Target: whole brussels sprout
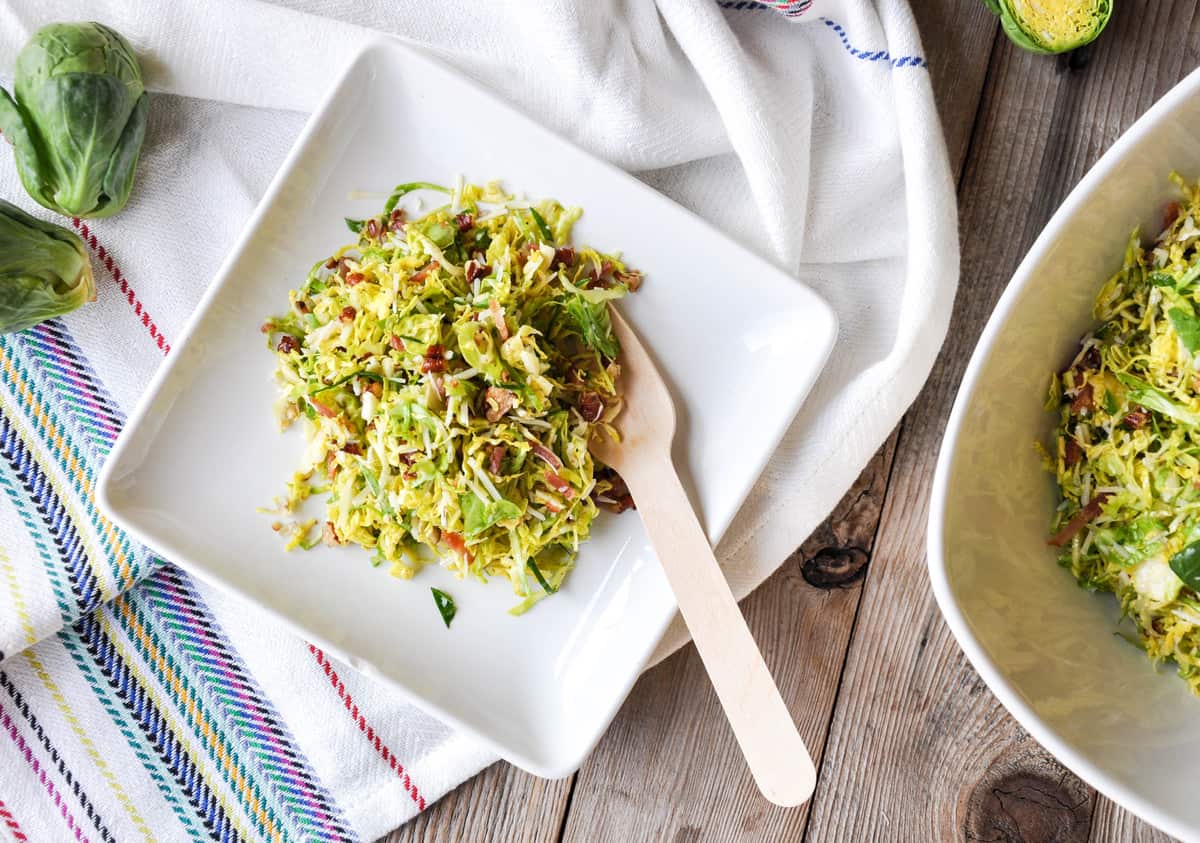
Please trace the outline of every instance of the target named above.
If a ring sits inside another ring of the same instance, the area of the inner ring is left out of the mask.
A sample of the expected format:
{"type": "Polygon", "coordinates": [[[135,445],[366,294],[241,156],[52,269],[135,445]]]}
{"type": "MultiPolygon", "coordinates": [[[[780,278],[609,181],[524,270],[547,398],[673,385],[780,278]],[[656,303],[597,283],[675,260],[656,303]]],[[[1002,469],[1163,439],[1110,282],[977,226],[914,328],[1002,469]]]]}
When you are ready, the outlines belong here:
{"type": "Polygon", "coordinates": [[[999,16],[1006,35],[1016,44],[1030,51],[1041,53],[1061,53],[1081,47],[1093,41],[1105,27],[1112,13],[1113,0],[984,0],[987,6],[999,16]]]}
{"type": "Polygon", "coordinates": [[[84,244],[76,234],[62,227],[37,219],[11,203],[0,199],[0,333],[20,331],[46,320],[69,312],[95,297],[94,277],[84,244]]]}
{"type": "Polygon", "coordinates": [[[146,127],[148,106],[139,65],[130,45],[117,32],[96,22],[51,24],[39,30],[18,55],[13,97],[0,88],[0,129],[14,146],[20,178],[29,195],[46,208],[75,217],[103,217],[118,212],[128,200],[146,127]]]}

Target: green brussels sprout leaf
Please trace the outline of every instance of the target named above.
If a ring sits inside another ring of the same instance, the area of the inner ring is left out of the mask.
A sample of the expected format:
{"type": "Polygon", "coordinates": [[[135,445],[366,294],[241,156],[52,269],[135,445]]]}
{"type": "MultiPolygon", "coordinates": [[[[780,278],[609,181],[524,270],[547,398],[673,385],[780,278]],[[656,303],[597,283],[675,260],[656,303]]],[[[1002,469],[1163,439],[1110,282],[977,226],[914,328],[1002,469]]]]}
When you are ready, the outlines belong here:
{"type": "Polygon", "coordinates": [[[29,195],[47,208],[69,216],[100,217],[114,214],[127,203],[146,127],[148,103],[138,62],[129,44],[118,33],[98,23],[56,23],[40,29],[18,55],[12,96],[0,90],[0,128],[14,147],[19,175],[29,195]]]}
{"type": "Polygon", "coordinates": [[[42,162],[42,158],[30,132],[29,124],[21,108],[6,91],[0,88],[0,131],[13,144],[19,176],[29,195],[45,207],[48,202],[45,186],[42,181],[42,173],[47,171],[42,162]]]}
{"type": "Polygon", "coordinates": [[[125,127],[118,141],[103,181],[103,192],[111,197],[125,197],[120,200],[122,206],[131,192],[135,171],[146,130],[148,115],[148,99],[143,95],[137,102],[125,127]]]}
{"type": "Polygon", "coordinates": [[[45,320],[70,312],[96,296],[93,275],[83,241],[76,234],[59,226],[37,219],[11,203],[0,199],[0,334],[23,330],[45,320]]]}

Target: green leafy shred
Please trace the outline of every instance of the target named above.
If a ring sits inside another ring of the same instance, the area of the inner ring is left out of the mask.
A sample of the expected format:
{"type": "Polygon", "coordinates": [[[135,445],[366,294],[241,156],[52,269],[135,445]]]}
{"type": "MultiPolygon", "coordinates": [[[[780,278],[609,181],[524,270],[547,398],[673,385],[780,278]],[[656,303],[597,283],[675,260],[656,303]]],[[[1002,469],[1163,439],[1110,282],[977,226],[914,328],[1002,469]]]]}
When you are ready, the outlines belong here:
{"type": "Polygon", "coordinates": [[[326,495],[322,534],[327,544],[362,546],[400,578],[410,578],[435,557],[460,578],[505,577],[521,601],[511,612],[518,615],[562,586],[601,503],[620,480],[594,462],[587,444],[597,430],[616,436],[613,422],[622,407],[617,387],[619,349],[609,318],[609,303],[639,286],[642,277],[615,256],[567,243],[579,210],[546,199],[532,204],[509,196],[496,183],[480,186],[460,182],[452,189],[424,182],[401,184],[392,192],[379,216],[349,223],[359,238],[318,263],[289,296],[289,310],[263,326],[276,359],[281,426],[300,421],[309,442],[283,505],[290,512],[319,490],[326,495]],[[397,204],[414,190],[446,194],[449,201],[414,219],[397,204]]]}
{"type": "Polygon", "coordinates": [[[446,627],[449,628],[452,621],[456,615],[457,609],[454,599],[447,593],[433,586],[431,590],[436,607],[446,627]]]}
{"type": "Polygon", "coordinates": [[[565,309],[579,331],[582,338],[587,345],[610,358],[615,358],[619,352],[618,343],[613,333],[607,304],[603,302],[591,303],[581,296],[571,295],[565,302],[565,309]]]}
{"type": "Polygon", "coordinates": [[[538,582],[546,593],[551,594],[557,591],[556,587],[550,585],[534,560],[530,559],[527,564],[533,573],[538,582]]]}
{"type": "Polygon", "coordinates": [[[540,214],[536,208],[531,207],[529,210],[530,214],[546,242],[554,243],[554,236],[544,217],[540,214]]]}
{"type": "Polygon", "coordinates": [[[1059,418],[1049,462],[1062,495],[1053,522],[1051,543],[1061,548],[1059,560],[1085,588],[1115,593],[1123,614],[1131,620],[1139,644],[1154,661],[1171,660],[1194,692],[1200,695],[1200,368],[1200,322],[1195,315],[1200,304],[1200,187],[1171,174],[1182,195],[1177,210],[1173,204],[1165,230],[1147,246],[1136,231],[1129,241],[1123,265],[1102,287],[1093,312],[1099,325],[1083,339],[1072,365],[1052,379],[1052,407],[1059,418]]]}

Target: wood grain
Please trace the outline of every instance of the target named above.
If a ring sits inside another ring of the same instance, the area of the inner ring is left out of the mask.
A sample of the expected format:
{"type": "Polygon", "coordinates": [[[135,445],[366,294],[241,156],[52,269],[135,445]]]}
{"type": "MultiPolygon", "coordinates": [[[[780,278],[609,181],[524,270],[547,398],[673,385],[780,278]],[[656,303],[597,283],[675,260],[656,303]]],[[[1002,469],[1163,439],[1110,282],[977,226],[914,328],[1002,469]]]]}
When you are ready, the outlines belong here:
{"type": "MultiPolygon", "coordinates": [[[[794,839],[803,827],[808,807],[791,812],[760,803],[692,648],[688,646],[641,679],[599,747],[578,776],[563,833],[563,839],[699,839],[752,839],[794,839]],[[745,807],[735,819],[728,812],[730,803],[745,807]],[[723,781],[729,769],[741,776],[737,781],[723,781]],[[676,813],[671,804],[687,808],[676,813]]],[[[831,515],[768,581],[740,605],[770,667],[796,714],[803,735],[817,762],[832,709],[891,468],[897,433],[891,435],[831,515]],[[793,678],[792,685],[784,685],[784,672],[793,678]],[[803,672],[803,695],[797,685],[803,672]]],[[[922,35],[953,172],[959,173],[966,157],[997,26],[994,18],[978,4],[965,11],[957,0],[917,0],[912,4],[922,35]]],[[[487,801],[497,796],[481,783],[500,775],[518,784],[523,798],[530,799],[532,778],[501,762],[432,806],[423,816],[394,832],[383,843],[448,839],[487,840],[498,831],[480,821],[490,817],[487,801]],[[435,836],[452,829],[457,837],[435,836]]],[[[550,816],[567,810],[568,790],[552,789],[539,794],[544,803],[504,828],[518,840],[535,812],[550,816]]]]}
{"type": "Polygon", "coordinates": [[[963,275],[950,336],[934,375],[898,434],[893,434],[837,509],[769,581],[741,606],[821,768],[820,786],[811,807],[783,811],[758,798],[693,648],[684,649],[642,678],[599,747],[573,782],[542,782],[501,763],[466,783],[387,841],[464,840],[829,840],[1131,841],[1161,843],[1169,839],[1097,795],[1050,758],[1002,709],[961,655],[929,595],[923,556],[928,487],[945,419],[975,338],[1015,265],[1069,188],[1134,118],[1200,60],[1199,0],[1123,0],[1103,38],[1090,50],[1060,59],[1030,56],[997,37],[996,21],[976,2],[911,0],[924,43],[952,166],[960,176],[960,215],[964,250],[963,275]]]}
{"type": "MultiPolygon", "coordinates": [[[[738,762],[736,747],[708,690],[695,649],[688,647],[642,678],[607,736],[580,772],[563,840],[740,840],[796,840],[809,806],[785,812],[755,797],[753,784],[738,762]]],[[[774,576],[741,605],[746,617],[818,763],[841,672],[843,654],[855,620],[882,503],[881,490],[891,472],[893,437],[888,441],[832,515],[774,576]]],[[[995,30],[995,22],[980,6],[965,11],[955,2],[928,0],[915,8],[927,44],[954,40],[955,50],[931,53],[931,72],[955,170],[965,158],[995,30]]]]}
{"type": "Polygon", "coordinates": [[[458,787],[413,820],[385,837],[380,843],[519,843],[555,843],[564,819],[572,779],[553,781],[536,778],[502,762],[490,767],[458,787]]]}
{"type": "Polygon", "coordinates": [[[963,239],[963,286],[956,304],[953,328],[933,376],[906,420],[835,715],[807,837],[819,841],[876,839],[917,840],[1142,840],[1150,831],[1131,817],[1112,818],[1114,810],[1038,751],[984,687],[951,638],[932,600],[923,564],[928,492],[941,433],[964,367],[990,309],[1022,255],[1057,204],[1104,148],[1195,60],[1181,44],[1168,48],[1161,33],[1190,31],[1194,26],[1194,2],[1123,3],[1110,29],[1085,61],[1031,56],[1001,41],[994,57],[959,196],[963,239]],[[1120,825],[1124,838],[1092,836],[1092,817],[1106,817],[1106,831],[1120,825]]]}
{"type": "MultiPolygon", "coordinates": [[[[580,771],[564,835],[564,841],[697,839],[728,840],[797,840],[807,808],[780,809],[760,798],[709,685],[695,648],[689,645],[644,675],[598,748],[580,771]]],[[[892,452],[889,440],[836,511],[832,522],[741,605],[748,623],[811,752],[819,756],[861,587],[861,580],[848,581],[844,587],[814,587],[800,573],[804,560],[826,548],[825,538],[837,542],[836,547],[871,550],[892,452]]]]}
{"type": "Polygon", "coordinates": [[[1130,813],[1124,810],[1105,798],[1099,796],[1092,822],[1091,843],[1108,843],[1108,841],[1131,841],[1131,843],[1172,843],[1173,838],[1149,826],[1130,813]]]}

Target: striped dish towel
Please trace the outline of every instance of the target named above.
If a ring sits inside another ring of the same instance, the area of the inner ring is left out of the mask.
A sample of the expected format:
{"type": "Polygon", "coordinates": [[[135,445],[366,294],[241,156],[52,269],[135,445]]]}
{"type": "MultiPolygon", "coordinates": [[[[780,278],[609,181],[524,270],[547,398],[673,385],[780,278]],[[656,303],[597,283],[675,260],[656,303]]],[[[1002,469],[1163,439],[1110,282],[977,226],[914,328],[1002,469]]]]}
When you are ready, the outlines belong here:
{"type": "MultiPolygon", "coordinates": [[[[152,94],[150,125],[132,201],[117,217],[97,221],[61,220],[85,238],[97,274],[99,299],[76,313],[0,339],[0,841],[374,840],[495,759],[485,751],[229,595],[210,589],[148,553],[102,517],[93,506],[94,481],[124,422],[327,85],[371,29],[393,32],[430,49],[560,132],[632,172],[803,278],[838,309],[844,331],[828,371],[718,550],[737,594],[745,594],[768,575],[833,506],[921,388],[943,334],[958,272],[953,193],[919,40],[904,0],[762,0],[548,3],[532,9],[520,0],[443,0],[434,16],[420,0],[371,0],[348,6],[334,0],[227,0],[218,16],[201,0],[109,0],[9,0],[0,6],[0,75],[32,31],[51,20],[98,19],[126,34],[143,56],[152,94]]],[[[6,148],[0,147],[0,195],[50,219],[25,196],[6,148]]],[[[660,648],[659,658],[686,640],[675,627],[660,648]]]]}

